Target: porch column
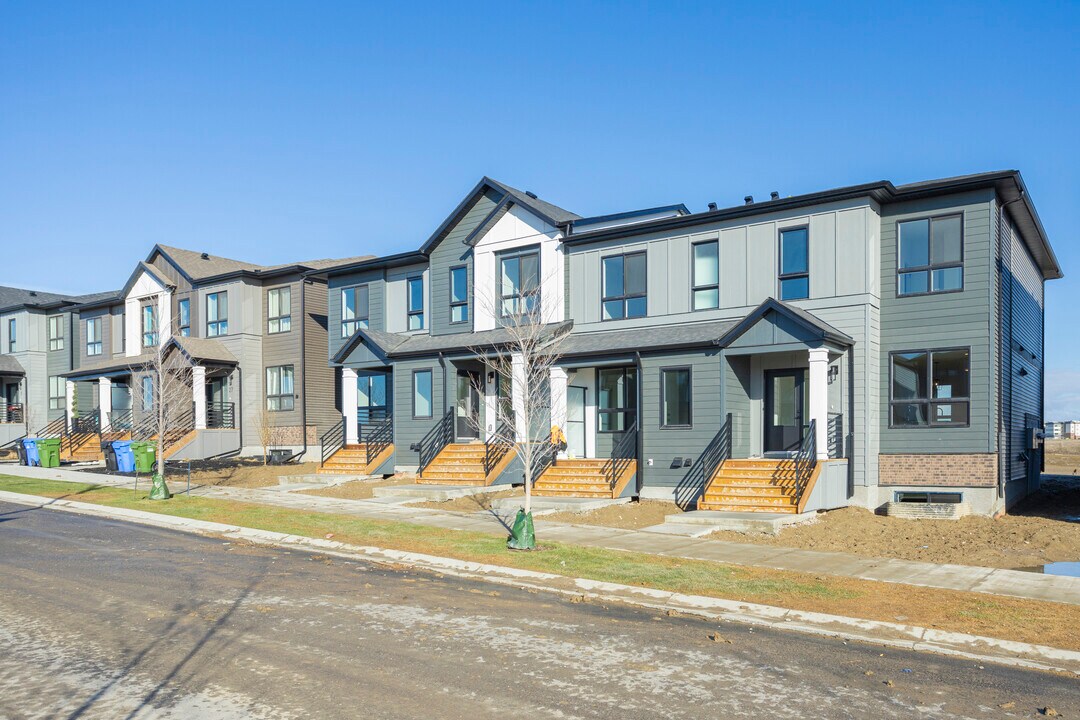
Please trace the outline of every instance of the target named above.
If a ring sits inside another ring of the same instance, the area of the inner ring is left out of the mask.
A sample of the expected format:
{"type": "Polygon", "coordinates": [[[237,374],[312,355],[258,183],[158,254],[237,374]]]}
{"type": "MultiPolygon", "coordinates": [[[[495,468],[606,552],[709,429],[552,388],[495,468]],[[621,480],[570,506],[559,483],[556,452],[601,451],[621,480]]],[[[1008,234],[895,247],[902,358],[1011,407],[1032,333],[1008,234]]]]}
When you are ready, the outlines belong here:
{"type": "Polygon", "coordinates": [[[65,383],[65,403],[67,430],[70,431],[72,428],[73,415],[75,403],[76,383],[68,379],[65,383]]]}
{"type": "Polygon", "coordinates": [[[342,405],[342,413],[345,419],[345,444],[359,444],[358,421],[358,375],[355,369],[342,367],[341,371],[342,405]]]}
{"type": "Polygon", "coordinates": [[[109,416],[112,412],[111,401],[111,385],[112,387],[111,379],[107,377],[101,377],[98,379],[99,387],[99,427],[104,430],[109,424],[109,416]]]}
{"type": "Polygon", "coordinates": [[[811,348],[809,352],[809,411],[810,419],[816,422],[815,432],[816,454],[818,460],[828,459],[827,435],[828,431],[828,376],[829,354],[827,348],[811,348]]]}
{"type": "Polygon", "coordinates": [[[525,395],[526,370],[523,356],[519,353],[514,353],[511,358],[512,384],[512,403],[515,419],[515,430],[518,442],[529,438],[529,429],[526,422],[525,395]]]}
{"type": "MultiPolygon", "coordinates": [[[[567,399],[568,373],[563,367],[551,367],[549,380],[550,392],[550,424],[553,426],[557,425],[565,434],[567,418],[567,399]]],[[[559,456],[565,456],[564,450],[559,456]]]]}
{"type": "Polygon", "coordinates": [[[194,414],[194,425],[195,429],[205,429],[207,425],[206,379],[206,368],[195,364],[192,368],[192,395],[194,414]]]}

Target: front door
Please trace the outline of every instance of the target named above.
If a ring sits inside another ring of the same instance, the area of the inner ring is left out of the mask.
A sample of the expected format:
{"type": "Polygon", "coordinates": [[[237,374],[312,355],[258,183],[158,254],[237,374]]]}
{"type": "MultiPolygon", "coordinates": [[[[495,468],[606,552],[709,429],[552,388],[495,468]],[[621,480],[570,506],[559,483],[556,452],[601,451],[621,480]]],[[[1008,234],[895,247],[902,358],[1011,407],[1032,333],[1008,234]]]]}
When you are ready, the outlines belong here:
{"type": "Polygon", "coordinates": [[[574,458],[584,458],[586,450],[585,419],[586,388],[570,386],[567,389],[567,415],[565,432],[567,440],[567,456],[574,458]]]}
{"type": "Polygon", "coordinates": [[[459,441],[468,441],[480,439],[480,397],[479,390],[481,379],[481,373],[473,371],[459,371],[457,377],[457,401],[455,415],[456,429],[456,436],[459,441]]]}
{"type": "Polygon", "coordinates": [[[765,453],[788,453],[797,451],[802,441],[804,425],[804,413],[807,403],[807,387],[805,383],[805,371],[801,369],[765,370],[765,420],[763,449],[765,453]]]}

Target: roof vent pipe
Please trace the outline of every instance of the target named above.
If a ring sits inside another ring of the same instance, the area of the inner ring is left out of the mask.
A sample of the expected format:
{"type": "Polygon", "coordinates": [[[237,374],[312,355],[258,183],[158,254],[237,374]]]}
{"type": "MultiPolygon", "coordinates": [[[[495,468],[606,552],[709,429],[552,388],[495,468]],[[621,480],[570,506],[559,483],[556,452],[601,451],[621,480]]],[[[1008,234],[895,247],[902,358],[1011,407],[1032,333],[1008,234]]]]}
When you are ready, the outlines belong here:
{"type": "Polygon", "coordinates": [[[752,195],[748,195],[744,197],[744,201],[745,205],[750,205],[754,203],[754,199],[752,195]]]}
{"type": "Polygon", "coordinates": [[[718,207],[718,206],[716,202],[711,202],[709,203],[708,204],[708,210],[712,212],[713,212],[717,211],[718,207]]]}
{"type": "Polygon", "coordinates": [[[771,200],[777,200],[781,197],[780,196],[778,191],[771,191],[770,196],[771,200]]]}
{"type": "Polygon", "coordinates": [[[209,259],[209,254],[205,252],[204,252],[202,253],[201,254],[201,258],[205,260],[209,259]]]}
{"type": "Polygon", "coordinates": [[[534,192],[526,190],[525,193],[527,196],[533,199],[538,199],[538,197],[534,192]]]}

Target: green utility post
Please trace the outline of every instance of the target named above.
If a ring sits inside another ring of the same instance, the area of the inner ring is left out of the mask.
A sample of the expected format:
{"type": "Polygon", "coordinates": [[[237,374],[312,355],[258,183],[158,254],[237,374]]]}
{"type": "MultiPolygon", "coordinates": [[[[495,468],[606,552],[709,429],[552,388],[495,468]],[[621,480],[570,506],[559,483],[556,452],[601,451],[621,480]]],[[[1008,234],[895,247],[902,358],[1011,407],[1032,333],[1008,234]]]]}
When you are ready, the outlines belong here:
{"type": "Polygon", "coordinates": [[[511,534],[508,538],[507,545],[508,549],[523,550],[533,550],[536,545],[532,512],[526,513],[524,508],[520,508],[518,513],[515,519],[511,530],[511,534]]]}

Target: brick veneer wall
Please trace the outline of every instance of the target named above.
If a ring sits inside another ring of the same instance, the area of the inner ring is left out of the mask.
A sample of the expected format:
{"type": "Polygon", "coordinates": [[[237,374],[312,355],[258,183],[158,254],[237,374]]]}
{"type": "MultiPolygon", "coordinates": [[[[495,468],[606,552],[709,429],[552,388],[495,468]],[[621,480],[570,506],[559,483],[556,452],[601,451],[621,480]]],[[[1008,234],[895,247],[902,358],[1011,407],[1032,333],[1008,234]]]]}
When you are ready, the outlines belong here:
{"type": "Polygon", "coordinates": [[[879,458],[879,485],[887,486],[995,487],[997,483],[998,458],[996,454],[940,454],[930,455],[902,454],[881,454],[879,458]]]}

